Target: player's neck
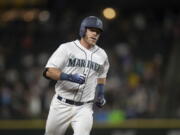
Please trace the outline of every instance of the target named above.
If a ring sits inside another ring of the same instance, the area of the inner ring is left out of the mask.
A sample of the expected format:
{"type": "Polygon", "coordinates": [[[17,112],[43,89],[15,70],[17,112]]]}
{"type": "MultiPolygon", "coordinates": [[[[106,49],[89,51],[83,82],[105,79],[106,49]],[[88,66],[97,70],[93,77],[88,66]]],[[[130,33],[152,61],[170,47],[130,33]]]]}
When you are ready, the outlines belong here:
{"type": "Polygon", "coordinates": [[[80,44],[84,47],[89,50],[90,49],[95,46],[93,45],[91,45],[82,38],[80,40],[80,44]]]}

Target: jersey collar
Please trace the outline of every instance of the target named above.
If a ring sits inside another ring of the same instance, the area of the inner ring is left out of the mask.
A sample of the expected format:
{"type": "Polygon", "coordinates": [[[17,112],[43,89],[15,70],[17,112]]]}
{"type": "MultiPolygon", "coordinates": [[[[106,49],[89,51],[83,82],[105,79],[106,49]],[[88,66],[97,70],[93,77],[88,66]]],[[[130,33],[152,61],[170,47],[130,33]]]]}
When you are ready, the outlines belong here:
{"type": "Polygon", "coordinates": [[[98,46],[97,48],[97,45],[93,45],[95,46],[90,49],[85,48],[83,45],[81,45],[79,40],[78,39],[74,41],[78,46],[79,47],[84,50],[86,51],[95,52],[93,51],[97,50],[98,46]]]}

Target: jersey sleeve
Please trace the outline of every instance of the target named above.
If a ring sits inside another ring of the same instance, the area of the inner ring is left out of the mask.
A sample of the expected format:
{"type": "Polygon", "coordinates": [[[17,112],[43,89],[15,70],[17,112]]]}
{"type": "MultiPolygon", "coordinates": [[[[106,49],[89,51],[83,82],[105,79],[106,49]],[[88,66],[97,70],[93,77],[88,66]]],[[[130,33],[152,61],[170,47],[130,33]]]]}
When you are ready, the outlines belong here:
{"type": "Polygon", "coordinates": [[[46,65],[46,68],[50,67],[55,68],[61,69],[62,70],[65,66],[67,61],[68,55],[68,54],[67,50],[64,45],[60,45],[56,50],[51,56],[48,61],[46,65]]]}
{"type": "Polygon", "coordinates": [[[110,65],[109,64],[108,57],[107,57],[102,67],[98,77],[101,78],[106,78],[107,76],[107,75],[109,68],[110,65]]]}

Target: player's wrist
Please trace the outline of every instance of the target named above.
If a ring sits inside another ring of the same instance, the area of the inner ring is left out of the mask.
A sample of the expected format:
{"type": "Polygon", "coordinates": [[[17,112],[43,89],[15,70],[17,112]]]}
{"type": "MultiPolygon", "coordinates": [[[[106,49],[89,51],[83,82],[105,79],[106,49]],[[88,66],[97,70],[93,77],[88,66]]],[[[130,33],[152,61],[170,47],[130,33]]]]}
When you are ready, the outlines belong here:
{"type": "Polygon", "coordinates": [[[59,76],[60,80],[69,80],[70,76],[70,75],[63,72],[61,72],[60,77],[59,76]]]}
{"type": "Polygon", "coordinates": [[[97,97],[103,97],[104,99],[104,84],[99,84],[96,86],[97,92],[97,97]]]}

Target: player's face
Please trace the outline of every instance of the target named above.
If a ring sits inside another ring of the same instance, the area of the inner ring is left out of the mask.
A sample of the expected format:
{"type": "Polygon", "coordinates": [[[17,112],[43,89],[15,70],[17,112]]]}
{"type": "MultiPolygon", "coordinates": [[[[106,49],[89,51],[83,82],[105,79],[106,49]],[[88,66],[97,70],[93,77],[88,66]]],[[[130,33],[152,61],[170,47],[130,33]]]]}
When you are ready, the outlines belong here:
{"type": "Polygon", "coordinates": [[[99,38],[101,31],[99,29],[93,28],[88,28],[87,27],[86,32],[84,39],[89,45],[95,45],[99,38]]]}

